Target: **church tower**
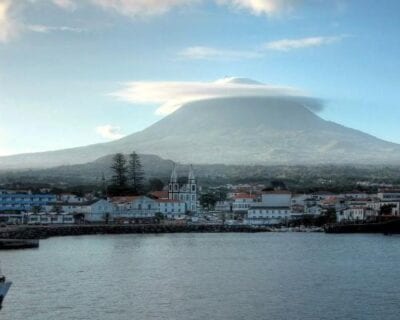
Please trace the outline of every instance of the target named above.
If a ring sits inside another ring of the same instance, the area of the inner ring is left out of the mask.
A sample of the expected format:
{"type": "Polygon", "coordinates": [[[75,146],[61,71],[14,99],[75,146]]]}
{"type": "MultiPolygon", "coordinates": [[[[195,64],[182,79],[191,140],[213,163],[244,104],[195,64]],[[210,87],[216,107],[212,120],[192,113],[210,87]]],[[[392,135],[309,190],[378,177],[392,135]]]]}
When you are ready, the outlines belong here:
{"type": "Polygon", "coordinates": [[[192,212],[196,212],[197,206],[197,186],[196,179],[194,174],[193,167],[191,164],[190,166],[188,178],[188,183],[187,187],[189,195],[189,210],[192,212]]]}
{"type": "Polygon", "coordinates": [[[169,189],[168,198],[171,199],[178,200],[179,198],[179,194],[180,190],[179,186],[177,173],[176,169],[176,165],[174,162],[173,170],[171,174],[169,185],[169,189]]]}

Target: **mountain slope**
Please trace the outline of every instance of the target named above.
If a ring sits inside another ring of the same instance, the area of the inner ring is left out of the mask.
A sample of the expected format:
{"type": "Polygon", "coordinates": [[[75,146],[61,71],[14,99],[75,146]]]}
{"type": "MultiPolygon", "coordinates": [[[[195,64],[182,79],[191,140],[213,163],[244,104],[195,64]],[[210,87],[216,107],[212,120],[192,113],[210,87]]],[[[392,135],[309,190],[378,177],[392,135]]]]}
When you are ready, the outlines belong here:
{"type": "Polygon", "coordinates": [[[306,107],[314,102],[305,98],[259,97],[241,97],[213,99],[194,102],[188,104],[144,130],[113,142],[57,151],[5,157],[0,158],[0,168],[36,168],[89,162],[106,155],[117,152],[128,152],[132,150],[147,154],[155,154],[161,157],[184,163],[266,164],[317,164],[322,163],[343,164],[348,163],[367,164],[394,164],[400,161],[400,145],[384,141],[367,134],[322,119],[306,107]]]}

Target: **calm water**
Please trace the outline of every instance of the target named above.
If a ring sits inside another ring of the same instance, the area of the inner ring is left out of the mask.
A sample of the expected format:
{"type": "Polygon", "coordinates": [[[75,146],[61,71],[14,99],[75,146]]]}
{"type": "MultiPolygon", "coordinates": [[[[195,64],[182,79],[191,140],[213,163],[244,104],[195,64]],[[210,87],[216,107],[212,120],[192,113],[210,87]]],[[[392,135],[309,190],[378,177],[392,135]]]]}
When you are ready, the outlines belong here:
{"type": "Polygon", "coordinates": [[[0,252],[0,258],[4,272],[14,283],[0,314],[1,320],[54,320],[77,319],[81,320],[124,319],[258,319],[399,319],[400,309],[400,237],[387,237],[379,235],[328,235],[322,234],[269,233],[265,234],[193,234],[94,236],[57,238],[42,241],[39,250],[0,252]]]}

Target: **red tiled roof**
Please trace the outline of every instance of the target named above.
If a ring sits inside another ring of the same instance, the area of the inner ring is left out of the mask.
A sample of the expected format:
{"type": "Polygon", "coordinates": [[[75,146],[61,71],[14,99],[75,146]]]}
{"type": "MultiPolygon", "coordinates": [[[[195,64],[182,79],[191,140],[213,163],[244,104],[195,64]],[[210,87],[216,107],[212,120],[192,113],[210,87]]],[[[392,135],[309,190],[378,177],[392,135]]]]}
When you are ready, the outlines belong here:
{"type": "Polygon", "coordinates": [[[174,199],[156,199],[155,201],[162,203],[183,203],[183,201],[181,201],[174,199]]]}
{"type": "Polygon", "coordinates": [[[271,191],[264,191],[261,193],[266,194],[291,194],[291,192],[286,190],[273,190],[271,191]]]}
{"type": "Polygon", "coordinates": [[[112,197],[111,200],[112,202],[117,203],[124,203],[131,202],[135,200],[141,196],[122,196],[120,197],[112,197]]]}
{"type": "Polygon", "coordinates": [[[257,197],[254,195],[249,194],[241,193],[236,195],[235,194],[234,199],[254,199],[257,197]]]}
{"type": "Polygon", "coordinates": [[[149,194],[155,197],[155,198],[162,199],[168,199],[168,191],[154,191],[149,194]]]}

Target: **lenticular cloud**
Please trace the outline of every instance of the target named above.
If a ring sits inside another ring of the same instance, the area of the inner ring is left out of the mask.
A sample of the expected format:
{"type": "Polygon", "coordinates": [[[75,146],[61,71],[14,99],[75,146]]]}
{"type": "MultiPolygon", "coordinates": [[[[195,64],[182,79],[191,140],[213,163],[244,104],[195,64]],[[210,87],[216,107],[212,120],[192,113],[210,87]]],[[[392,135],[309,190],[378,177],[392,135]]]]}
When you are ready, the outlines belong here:
{"type": "Polygon", "coordinates": [[[242,78],[226,78],[211,82],[128,82],[121,90],[110,94],[120,100],[130,102],[136,104],[159,104],[160,106],[155,113],[159,115],[167,115],[175,111],[188,102],[217,98],[246,97],[286,97],[303,99],[307,99],[307,107],[313,111],[320,111],[321,105],[317,100],[312,98],[302,91],[295,88],[262,84],[254,80],[242,78]]]}

